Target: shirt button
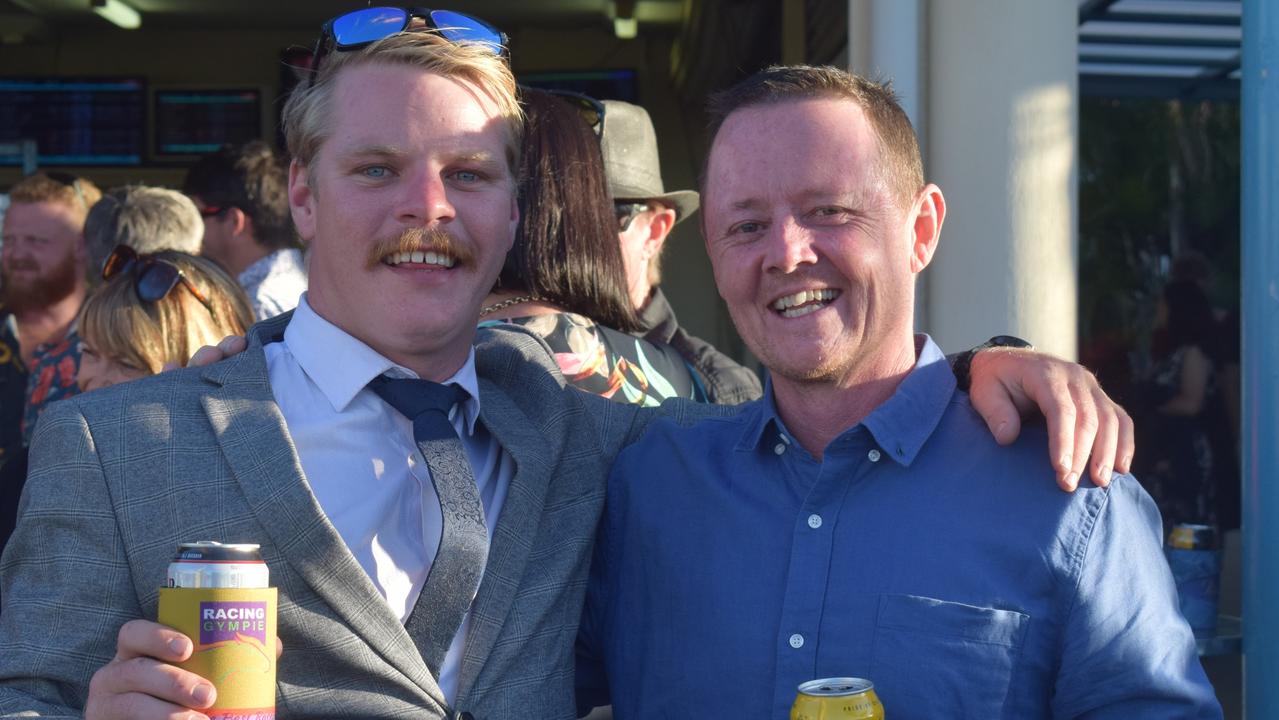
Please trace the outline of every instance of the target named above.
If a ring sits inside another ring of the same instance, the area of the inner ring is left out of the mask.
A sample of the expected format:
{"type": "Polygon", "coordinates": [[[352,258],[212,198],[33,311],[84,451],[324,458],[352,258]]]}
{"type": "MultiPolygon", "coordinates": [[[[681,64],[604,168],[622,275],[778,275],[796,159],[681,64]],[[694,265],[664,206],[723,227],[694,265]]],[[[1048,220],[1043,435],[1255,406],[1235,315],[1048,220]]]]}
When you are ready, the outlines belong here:
{"type": "Polygon", "coordinates": [[[785,451],[786,447],[784,443],[778,443],[774,448],[774,452],[778,455],[782,455],[785,451]]]}
{"type": "Polygon", "coordinates": [[[800,634],[796,633],[791,635],[789,639],[789,643],[791,647],[797,649],[801,648],[804,644],[804,637],[800,634]]]}
{"type": "Polygon", "coordinates": [[[881,458],[881,452],[877,449],[871,449],[868,453],[868,459],[872,462],[878,462],[881,458]]]}
{"type": "Polygon", "coordinates": [[[820,528],[823,522],[821,516],[817,514],[810,514],[807,520],[808,524],[810,528],[815,529],[820,528]]]}

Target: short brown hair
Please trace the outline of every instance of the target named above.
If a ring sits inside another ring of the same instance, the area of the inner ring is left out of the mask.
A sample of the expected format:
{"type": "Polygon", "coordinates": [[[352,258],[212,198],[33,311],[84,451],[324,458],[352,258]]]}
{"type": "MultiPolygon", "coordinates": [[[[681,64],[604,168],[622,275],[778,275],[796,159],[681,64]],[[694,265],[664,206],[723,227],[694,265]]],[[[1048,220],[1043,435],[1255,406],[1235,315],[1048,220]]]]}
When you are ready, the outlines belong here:
{"type": "Polygon", "coordinates": [[[184,180],[183,192],[200,200],[205,206],[240,209],[252,222],[254,240],[261,246],[273,251],[298,245],[292,222],[288,198],[288,166],[265,141],[256,140],[239,145],[226,146],[211,154],[204,156],[191,167],[184,180]]]}
{"type": "MultiPolygon", "coordinates": [[[[891,83],[873,81],[832,66],[769,66],[726,90],[712,95],[708,101],[710,147],[726,119],[735,111],[749,107],[809,99],[830,98],[851,100],[862,109],[879,141],[882,161],[880,171],[890,191],[904,204],[909,204],[925,183],[918,141],[909,119],[891,88],[891,83]]],[[[704,165],[702,183],[704,193],[706,177],[704,165]]]]}
{"type": "Polygon", "coordinates": [[[397,33],[357,50],[332,52],[324,56],[324,61],[312,86],[300,86],[289,97],[283,113],[283,123],[289,153],[302,164],[310,164],[330,131],[332,90],[337,76],[343,68],[375,63],[412,66],[447,77],[469,82],[495,102],[509,129],[508,161],[513,173],[516,169],[523,119],[516,97],[515,79],[506,60],[494,53],[491,46],[480,44],[460,44],[449,41],[433,30],[423,28],[397,33]]]}
{"type": "Polygon", "coordinates": [[[142,302],[135,289],[135,271],[115,275],[88,297],[78,317],[78,333],[100,356],[118,363],[155,374],[169,361],[184,366],[195,351],[205,345],[212,345],[228,335],[243,335],[253,320],[247,297],[235,281],[212,260],[175,251],[164,251],[148,256],[174,264],[209,300],[213,308],[212,314],[181,282],[166,296],[155,302],[142,302]]]}
{"type": "Polygon", "coordinates": [[[40,172],[22,179],[9,190],[10,203],[41,203],[46,202],[64,205],[76,212],[82,223],[91,208],[102,196],[101,190],[89,179],[69,174],[40,172]]]}

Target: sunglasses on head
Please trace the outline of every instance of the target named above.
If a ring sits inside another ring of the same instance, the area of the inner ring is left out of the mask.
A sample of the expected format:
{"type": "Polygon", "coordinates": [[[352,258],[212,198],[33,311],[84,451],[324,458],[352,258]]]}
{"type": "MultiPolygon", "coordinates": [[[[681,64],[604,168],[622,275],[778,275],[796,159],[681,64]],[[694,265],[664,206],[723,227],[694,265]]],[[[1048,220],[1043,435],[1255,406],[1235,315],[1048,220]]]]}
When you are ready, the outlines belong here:
{"type": "Polygon", "coordinates": [[[421,19],[427,28],[432,29],[454,44],[477,44],[491,49],[495,55],[506,56],[507,36],[487,22],[466,14],[445,10],[431,10],[423,8],[369,7],[343,14],[327,21],[323,26],[312,57],[309,84],[314,84],[322,58],[329,51],[355,50],[410,28],[414,19],[421,19]]]}
{"type": "Polygon", "coordinates": [[[102,272],[102,279],[107,280],[126,272],[135,271],[134,285],[136,294],[142,302],[154,303],[164,298],[181,282],[191,293],[209,312],[216,321],[217,316],[211,301],[185,274],[182,270],[169,261],[139,254],[131,247],[124,245],[117,245],[105,261],[102,272]]]}
{"type": "Polygon", "coordinates": [[[635,218],[641,213],[651,209],[649,205],[645,203],[621,202],[614,203],[616,217],[618,221],[619,228],[619,232],[626,232],[635,218]]]}
{"type": "Polygon", "coordinates": [[[72,174],[58,171],[44,171],[44,175],[50,179],[64,186],[73,188],[79,201],[84,208],[88,210],[88,204],[82,190],[80,178],[72,174]]]}
{"type": "Polygon", "coordinates": [[[583,119],[591,127],[598,140],[602,138],[605,109],[602,103],[594,98],[578,92],[558,89],[545,89],[544,91],[572,105],[583,119]]]}

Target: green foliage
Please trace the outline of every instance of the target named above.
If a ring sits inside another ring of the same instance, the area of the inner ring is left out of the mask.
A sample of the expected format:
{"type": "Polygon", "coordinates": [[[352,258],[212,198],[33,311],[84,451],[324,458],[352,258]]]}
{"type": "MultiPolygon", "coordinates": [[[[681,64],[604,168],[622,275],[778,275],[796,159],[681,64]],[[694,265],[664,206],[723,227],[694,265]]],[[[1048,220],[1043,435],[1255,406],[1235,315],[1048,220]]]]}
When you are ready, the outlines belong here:
{"type": "Polygon", "coordinates": [[[1196,253],[1205,258],[1212,272],[1206,287],[1217,306],[1228,309],[1239,306],[1239,107],[1237,103],[1098,98],[1088,97],[1081,99],[1080,134],[1080,308],[1082,345],[1098,333],[1126,329],[1125,336],[1139,346],[1149,328],[1156,297],[1176,257],[1196,253]]]}

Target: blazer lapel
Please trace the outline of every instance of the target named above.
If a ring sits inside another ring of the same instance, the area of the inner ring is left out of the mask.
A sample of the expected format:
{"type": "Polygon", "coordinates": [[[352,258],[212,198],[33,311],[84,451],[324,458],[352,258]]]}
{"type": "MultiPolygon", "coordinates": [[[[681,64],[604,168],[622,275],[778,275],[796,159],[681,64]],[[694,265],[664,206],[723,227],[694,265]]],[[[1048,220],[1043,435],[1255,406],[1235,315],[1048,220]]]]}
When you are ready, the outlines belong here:
{"type": "Polygon", "coordinates": [[[262,544],[269,564],[272,550],[297,575],[344,620],[348,627],[390,664],[416,683],[434,702],[444,705],[443,695],[401,622],[391,611],[321,509],[307,483],[283,417],[272,396],[262,344],[281,337],[291,313],[253,326],[247,351],[206,369],[202,377],[217,386],[202,401],[223,455],[248,504],[267,536],[262,544]]]}
{"type": "Polygon", "coordinates": [[[495,531],[484,576],[470,615],[470,626],[460,670],[457,698],[465,699],[493,649],[511,607],[528,562],[532,538],[536,537],[550,481],[558,461],[561,444],[553,441],[502,392],[489,382],[481,380],[481,418],[488,429],[515,461],[516,470],[495,531]]]}

